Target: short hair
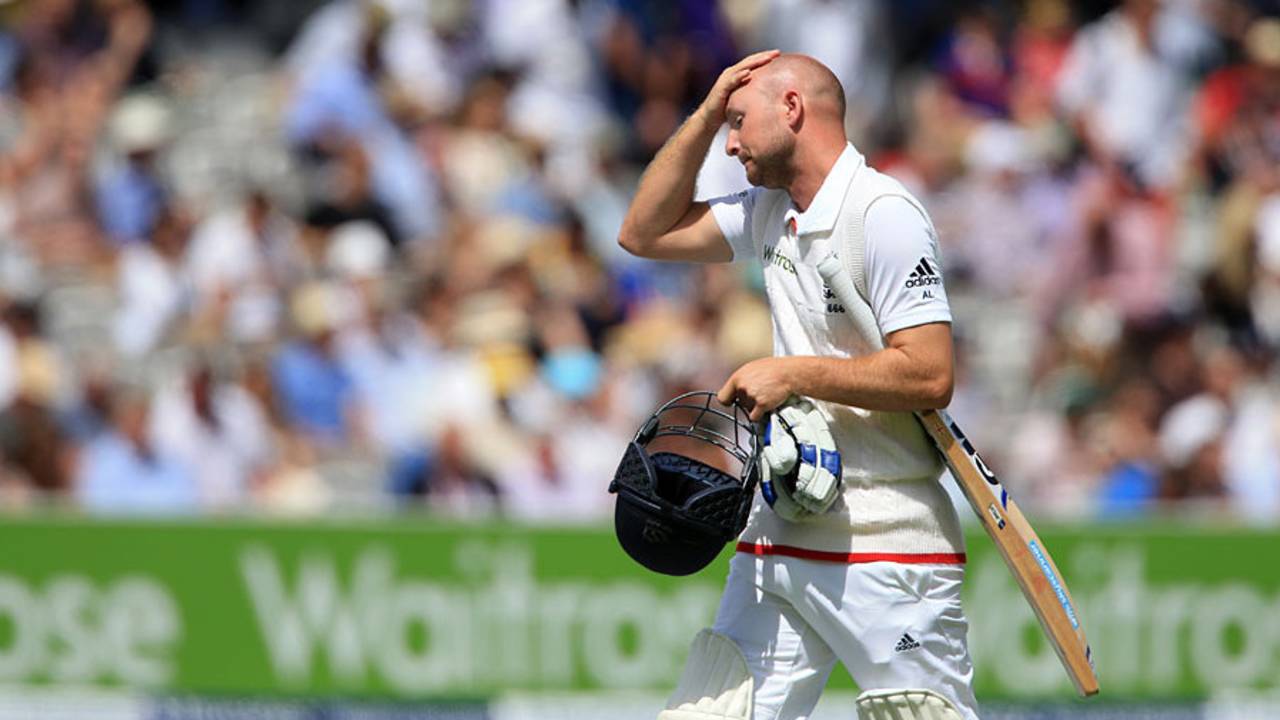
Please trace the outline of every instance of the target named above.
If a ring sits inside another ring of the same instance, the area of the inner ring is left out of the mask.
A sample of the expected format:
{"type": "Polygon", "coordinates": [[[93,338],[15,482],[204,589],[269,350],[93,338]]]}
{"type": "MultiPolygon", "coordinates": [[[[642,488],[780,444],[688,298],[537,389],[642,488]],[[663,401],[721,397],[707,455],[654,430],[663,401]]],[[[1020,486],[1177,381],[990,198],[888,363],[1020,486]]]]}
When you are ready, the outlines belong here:
{"type": "Polygon", "coordinates": [[[784,53],[773,60],[765,67],[774,72],[789,72],[798,82],[805,93],[813,97],[828,97],[835,106],[839,117],[842,121],[847,111],[846,97],[842,86],[838,78],[827,66],[811,56],[795,53],[784,53]]]}

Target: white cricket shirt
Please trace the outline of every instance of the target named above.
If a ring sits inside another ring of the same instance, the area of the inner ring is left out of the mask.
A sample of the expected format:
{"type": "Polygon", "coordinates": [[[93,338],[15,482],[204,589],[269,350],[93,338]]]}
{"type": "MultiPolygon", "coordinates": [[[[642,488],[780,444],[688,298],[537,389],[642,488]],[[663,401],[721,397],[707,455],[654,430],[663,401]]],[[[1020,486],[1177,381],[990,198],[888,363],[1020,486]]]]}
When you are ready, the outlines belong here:
{"type": "MultiPolygon", "coordinates": [[[[865,338],[823,280],[816,267],[850,231],[848,209],[866,204],[862,235],[867,301],[883,336],[917,325],[952,321],[941,273],[936,233],[921,207],[899,183],[867,166],[861,154],[850,143],[831,170],[807,210],[799,212],[784,191],[755,188],[711,201],[711,210],[737,261],[755,257],[761,262],[772,318],[775,356],[851,357],[878,351],[880,338],[865,338]],[[846,200],[852,192],[871,194],[851,204],[846,200]]],[[[962,562],[963,540],[954,509],[938,481],[942,465],[922,428],[909,413],[887,413],[815,401],[826,415],[843,460],[842,495],[826,514],[800,524],[784,521],[758,499],[739,549],[840,560],[891,559],[909,562],[962,562]]]]}

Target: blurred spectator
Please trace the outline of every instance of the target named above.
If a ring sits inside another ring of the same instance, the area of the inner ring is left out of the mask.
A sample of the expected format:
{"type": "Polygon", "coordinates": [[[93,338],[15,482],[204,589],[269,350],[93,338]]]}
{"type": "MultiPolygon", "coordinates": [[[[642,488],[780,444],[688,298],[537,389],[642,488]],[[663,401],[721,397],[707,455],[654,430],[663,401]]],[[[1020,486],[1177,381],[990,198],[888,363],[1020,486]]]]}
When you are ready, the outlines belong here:
{"type": "Polygon", "coordinates": [[[271,458],[270,434],[263,412],[251,395],[235,382],[218,378],[208,364],[198,364],[179,382],[164,386],[156,396],[151,414],[149,431],[158,452],[179,460],[193,470],[202,508],[216,510],[243,506],[271,458]]]}
{"type": "Polygon", "coordinates": [[[1272,346],[1280,336],[1273,320],[1276,278],[1280,273],[1280,219],[1275,198],[1280,190],[1280,62],[1280,20],[1265,17],[1250,24],[1243,39],[1247,61],[1218,70],[1207,78],[1198,96],[1197,113],[1202,168],[1211,191],[1223,193],[1216,225],[1216,243],[1204,289],[1207,308],[1243,342],[1257,342],[1263,334],[1272,346]]]}
{"type": "Polygon", "coordinates": [[[64,361],[57,345],[50,342],[46,336],[46,323],[39,304],[29,301],[12,301],[3,311],[3,337],[7,340],[11,339],[12,385],[14,395],[19,396],[24,392],[34,392],[45,401],[56,401],[63,388],[59,385],[65,380],[64,361]]]}
{"type": "Polygon", "coordinates": [[[72,448],[55,405],[61,370],[48,348],[38,343],[22,342],[17,354],[17,381],[16,396],[0,414],[0,458],[4,464],[0,470],[10,481],[45,494],[65,494],[70,488],[70,464],[72,460],[72,448]]]}
{"type": "Polygon", "coordinates": [[[1124,0],[1120,7],[1078,33],[1059,76],[1058,97],[1065,112],[1075,124],[1089,156],[1107,172],[1143,187],[1166,188],[1178,181],[1188,142],[1187,95],[1190,89],[1189,78],[1183,74],[1185,58],[1175,36],[1161,30],[1169,27],[1177,10],[1156,0],[1124,0]]]}
{"type": "Polygon", "coordinates": [[[1104,465],[1104,460],[1090,443],[1086,425],[1088,418],[1084,407],[1074,403],[1064,409],[1030,410],[1019,422],[1008,443],[1006,481],[1016,488],[1020,502],[1070,517],[1084,516],[1093,510],[1095,487],[1104,465]]]}
{"type": "Polygon", "coordinates": [[[574,308],[568,305],[551,305],[539,319],[539,337],[542,353],[540,371],[542,381],[548,384],[557,395],[572,401],[589,397],[597,391],[602,375],[601,360],[592,349],[586,330],[574,308]]]}
{"type": "Polygon", "coordinates": [[[631,424],[629,414],[621,405],[617,385],[621,384],[621,379],[605,378],[592,396],[579,404],[552,410],[555,415],[544,427],[554,428],[554,432],[542,433],[535,428],[527,430],[532,437],[528,448],[509,464],[499,480],[505,497],[504,511],[513,517],[546,521],[592,520],[605,516],[611,509],[612,497],[600,492],[600,480],[611,476],[634,431],[621,423],[631,424]]]}
{"type": "Polygon", "coordinates": [[[979,6],[962,13],[938,53],[935,64],[947,82],[951,93],[975,112],[981,115],[1000,118],[1008,116],[1012,81],[1011,60],[1001,37],[995,12],[992,8],[979,6]]]}
{"type": "Polygon", "coordinates": [[[376,224],[393,246],[398,246],[402,241],[388,209],[372,194],[369,165],[366,154],[359,144],[352,142],[341,143],[331,159],[323,168],[323,188],[316,204],[308,213],[307,222],[310,226],[331,229],[346,222],[365,221],[376,224]]]}
{"type": "Polygon", "coordinates": [[[1107,409],[1098,429],[1098,442],[1104,446],[1108,466],[1102,473],[1098,490],[1099,511],[1105,515],[1131,515],[1147,510],[1162,494],[1156,448],[1156,437],[1153,423],[1159,412],[1158,396],[1153,386],[1143,380],[1134,380],[1124,385],[1108,400],[1107,409]]]}
{"type": "Polygon", "coordinates": [[[548,426],[555,429],[553,435],[535,445],[542,473],[522,482],[507,485],[513,495],[509,508],[516,502],[516,497],[541,496],[531,501],[534,505],[555,502],[561,506],[560,516],[567,519],[581,519],[608,515],[612,498],[599,492],[601,478],[611,477],[635,430],[630,412],[623,404],[626,378],[620,374],[612,377],[602,377],[591,396],[562,409],[561,416],[548,426]]]}
{"type": "Polygon", "coordinates": [[[581,160],[579,148],[586,147],[603,128],[606,121],[604,104],[596,94],[596,78],[584,30],[575,24],[574,10],[590,4],[553,0],[489,0],[480,14],[481,35],[494,65],[514,72],[515,76],[506,113],[513,132],[546,148],[547,164],[575,172],[581,160]]]}
{"type": "MultiPolygon", "coordinates": [[[[62,90],[81,92],[95,86],[102,87],[108,100],[129,77],[150,38],[152,23],[149,11],[138,0],[109,0],[98,2],[79,0],[33,0],[20,9],[15,26],[15,33],[38,83],[62,90]]],[[[100,105],[89,105],[99,110],[106,109],[100,105]]]]}
{"type": "Polygon", "coordinates": [[[1073,305],[1110,316],[1119,324],[1153,322],[1170,310],[1174,288],[1175,249],[1172,241],[1175,218],[1172,205],[1151,198],[1127,176],[1086,170],[1074,186],[1073,208],[1061,238],[1053,249],[1051,272],[1036,291],[1042,314],[1051,319],[1069,310],[1073,305]]]}
{"type": "Polygon", "coordinates": [[[1275,154],[1280,151],[1274,143],[1277,109],[1280,104],[1280,18],[1259,18],[1249,25],[1243,39],[1244,61],[1221,68],[1208,76],[1197,94],[1195,111],[1198,139],[1215,190],[1220,189],[1224,182],[1234,179],[1260,185],[1265,189],[1275,182],[1267,176],[1274,173],[1275,154]]]}
{"type": "MultiPolygon", "coordinates": [[[[20,368],[18,360],[18,341],[10,322],[0,322],[0,407],[7,406],[16,394],[20,379],[20,368]]],[[[0,319],[9,314],[9,300],[5,297],[0,305],[0,319]]]]}
{"type": "MultiPolygon", "coordinates": [[[[365,410],[371,441],[375,450],[386,457],[390,466],[390,486],[406,487],[418,481],[428,460],[433,440],[431,433],[432,406],[441,402],[441,395],[448,393],[449,378],[445,368],[447,361],[432,328],[410,312],[397,311],[391,308],[384,289],[376,297],[366,319],[345,329],[336,342],[341,365],[352,380],[354,393],[365,410]]],[[[414,291],[420,293],[440,292],[423,288],[414,291]]],[[[432,302],[420,296],[414,303],[432,302]]],[[[476,404],[484,401],[483,396],[474,398],[476,404]]]]}
{"type": "Polygon", "coordinates": [[[1071,8],[1066,0],[1031,0],[1025,4],[1023,15],[1012,33],[1012,58],[1014,74],[1011,78],[1010,112],[1016,121],[1025,125],[1044,125],[1046,120],[1052,123],[1055,106],[1055,90],[1063,64],[1071,48],[1074,29],[1071,23],[1071,8]]]}
{"type": "Polygon", "coordinates": [[[117,350],[126,357],[137,358],[155,350],[177,323],[184,312],[190,309],[192,298],[192,286],[183,266],[190,229],[185,218],[167,208],[156,220],[148,242],[130,243],[121,250],[117,260],[117,290],[120,300],[114,322],[114,337],[117,350]]]}
{"type": "Polygon", "coordinates": [[[312,445],[301,434],[283,433],[275,437],[278,454],[277,461],[266,472],[262,482],[253,495],[255,506],[274,513],[310,516],[327,510],[334,501],[334,496],[317,467],[317,455],[312,445]]]}
{"type": "Polygon", "coordinates": [[[285,68],[295,76],[303,76],[327,64],[355,62],[361,54],[377,57],[365,59],[385,68],[399,90],[408,94],[423,107],[447,111],[458,101],[467,60],[473,55],[465,47],[451,46],[442,36],[460,32],[470,20],[466,3],[432,5],[372,0],[333,0],[306,20],[285,59],[285,68]]]}
{"type": "Polygon", "coordinates": [[[390,19],[385,6],[375,2],[334,3],[334,7],[345,6],[362,13],[351,27],[360,33],[350,52],[330,52],[298,66],[297,94],[288,118],[288,132],[291,140],[298,144],[324,145],[332,138],[345,136],[363,139],[392,130],[392,121],[378,93],[378,84],[385,68],[380,50],[390,19]]]}
{"type": "Polygon", "coordinates": [[[93,512],[122,513],[189,513],[199,509],[200,491],[194,469],[188,464],[156,447],[149,433],[150,404],[144,392],[138,389],[122,389],[116,391],[111,404],[111,419],[109,428],[88,443],[79,453],[74,483],[76,496],[82,506],[93,512]]]}
{"type": "Polygon", "coordinates": [[[1162,497],[1173,500],[1222,498],[1227,490],[1223,474],[1223,437],[1227,424],[1227,408],[1221,399],[1210,395],[1198,395],[1181,402],[1170,410],[1161,425],[1160,444],[1162,454],[1168,469],[1162,489],[1162,497]]]}
{"type": "Polygon", "coordinates": [[[63,263],[88,261],[96,255],[98,235],[88,184],[89,153],[100,107],[84,107],[102,100],[77,94],[57,95],[47,88],[32,85],[36,82],[24,68],[19,79],[19,97],[23,104],[20,113],[23,134],[14,143],[11,154],[6,157],[3,188],[13,212],[12,229],[15,236],[44,261],[63,263]]]}
{"type": "Polygon", "coordinates": [[[475,459],[472,444],[459,426],[448,425],[440,436],[435,454],[419,483],[400,490],[424,495],[432,509],[455,515],[470,516],[490,514],[501,509],[503,500],[500,487],[494,479],[475,459]]]}
{"type": "MultiPolygon", "coordinates": [[[[384,48],[395,47],[405,34],[394,34],[403,27],[382,3],[353,1],[335,3],[329,17],[356,13],[354,27],[359,33],[350,52],[344,51],[337,35],[332,46],[318,39],[319,47],[298,50],[304,57],[313,52],[320,54],[297,68],[295,95],[285,121],[289,141],[316,160],[337,153],[348,139],[359,143],[369,159],[373,192],[378,201],[389,208],[399,237],[415,239],[435,234],[438,211],[434,203],[436,191],[428,169],[401,129],[394,114],[397,109],[388,102],[400,91],[414,86],[389,75],[384,48]]],[[[431,57],[410,53],[415,69],[428,66],[431,57]]],[[[306,34],[300,42],[309,42],[306,34]]],[[[345,35],[345,30],[331,29],[345,35]]]]}
{"type": "Polygon", "coordinates": [[[1240,390],[1224,448],[1225,479],[1231,494],[1232,506],[1239,516],[1254,522],[1273,522],[1280,514],[1280,401],[1264,374],[1254,374],[1240,390]]]}
{"type": "Polygon", "coordinates": [[[10,195],[16,214],[13,232],[47,261],[84,262],[95,258],[99,236],[88,173],[91,148],[118,92],[128,78],[151,33],[151,17],[143,5],[133,0],[93,3],[70,0],[41,0],[24,5],[14,32],[21,48],[14,81],[19,133],[0,163],[0,193],[10,195]]]}
{"type": "Polygon", "coordinates": [[[1065,197],[1070,191],[1064,182],[1038,169],[1030,132],[1009,123],[992,121],[981,124],[970,135],[963,150],[967,171],[940,200],[936,217],[950,282],[976,284],[983,293],[998,297],[1033,295],[1050,275],[1046,256],[1052,257],[1064,230],[1059,224],[1067,212],[1065,197]]]}
{"type": "Polygon", "coordinates": [[[328,508],[335,496],[319,469],[319,454],[314,444],[301,432],[289,428],[276,392],[270,358],[249,353],[243,360],[240,385],[251,399],[248,403],[260,408],[266,425],[264,441],[269,447],[270,463],[260,473],[259,480],[252,489],[253,506],[272,512],[287,514],[315,514],[328,508]]]}
{"type": "Polygon", "coordinates": [[[114,387],[113,378],[105,364],[91,364],[81,370],[81,375],[75,398],[65,415],[65,426],[78,447],[84,447],[110,429],[114,387]]]}
{"type": "Polygon", "coordinates": [[[1168,494],[1174,497],[1226,496],[1240,515],[1248,518],[1273,517],[1280,506],[1280,445],[1276,441],[1276,405],[1271,393],[1259,384],[1246,358],[1230,347],[1216,347],[1208,351],[1201,366],[1201,391],[1170,409],[1161,431],[1162,446],[1169,461],[1168,494]]]}
{"type": "Polygon", "coordinates": [[[324,283],[312,283],[297,289],[291,300],[292,316],[302,337],[282,347],[272,362],[272,377],[283,417],[290,426],[320,445],[336,446],[359,439],[356,399],[352,378],[339,361],[334,348],[335,331],[343,324],[345,300],[337,287],[324,283]]]}
{"type": "Polygon", "coordinates": [[[704,91],[724,67],[732,63],[736,54],[728,26],[713,3],[681,2],[672,4],[619,2],[609,4],[609,17],[598,40],[607,95],[611,107],[624,121],[631,136],[627,159],[636,160],[651,156],[671,135],[693,104],[701,101],[704,91]]]}
{"type": "Polygon", "coordinates": [[[157,166],[157,157],[169,140],[171,131],[170,111],[162,99],[147,95],[134,95],[120,101],[111,120],[113,145],[120,156],[116,163],[106,169],[99,179],[96,192],[98,212],[104,229],[115,242],[122,244],[141,240],[149,235],[169,201],[167,189],[157,166]]]}
{"type": "Polygon", "coordinates": [[[598,508],[588,507],[583,513],[582,502],[588,497],[571,485],[566,475],[553,438],[544,434],[533,439],[533,446],[526,454],[521,463],[512,463],[512,469],[502,479],[502,486],[507,498],[506,505],[511,517],[525,520],[544,521],[564,521],[582,517],[593,519],[599,516],[598,508]]]}
{"type": "Polygon", "coordinates": [[[453,206],[466,217],[479,218],[494,209],[499,199],[507,190],[528,177],[533,171],[530,147],[517,139],[507,124],[507,104],[514,81],[512,74],[496,70],[490,70],[477,78],[470,88],[459,112],[456,127],[447,132],[440,157],[442,177],[453,206]]]}
{"type": "Polygon", "coordinates": [[[294,227],[291,221],[276,209],[264,192],[254,192],[242,206],[211,215],[193,231],[185,261],[185,271],[194,292],[194,312],[200,315],[215,337],[226,337],[243,342],[268,340],[276,334],[281,312],[278,293],[299,275],[294,227]]]}

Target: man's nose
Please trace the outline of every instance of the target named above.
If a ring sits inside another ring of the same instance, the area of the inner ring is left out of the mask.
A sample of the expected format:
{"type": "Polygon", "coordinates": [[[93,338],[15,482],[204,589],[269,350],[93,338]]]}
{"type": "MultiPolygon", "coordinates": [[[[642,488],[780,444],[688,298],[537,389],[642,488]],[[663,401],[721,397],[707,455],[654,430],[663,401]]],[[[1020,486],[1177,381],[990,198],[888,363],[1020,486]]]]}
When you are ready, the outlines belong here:
{"type": "Polygon", "coordinates": [[[725,149],[727,155],[737,157],[740,147],[738,140],[736,131],[732,130],[728,133],[725,149]]]}

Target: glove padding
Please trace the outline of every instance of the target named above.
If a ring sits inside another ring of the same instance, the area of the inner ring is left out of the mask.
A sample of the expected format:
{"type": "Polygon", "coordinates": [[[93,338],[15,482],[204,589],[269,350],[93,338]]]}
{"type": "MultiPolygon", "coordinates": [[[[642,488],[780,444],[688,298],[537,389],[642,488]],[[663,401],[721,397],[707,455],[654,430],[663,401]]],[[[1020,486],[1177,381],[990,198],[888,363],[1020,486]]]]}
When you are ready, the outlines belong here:
{"type": "Polygon", "coordinates": [[[841,459],[824,416],[809,400],[793,398],[770,415],[764,435],[764,447],[762,453],[762,493],[767,503],[783,518],[790,521],[803,521],[824,512],[833,504],[840,486],[842,470],[841,459]]]}

